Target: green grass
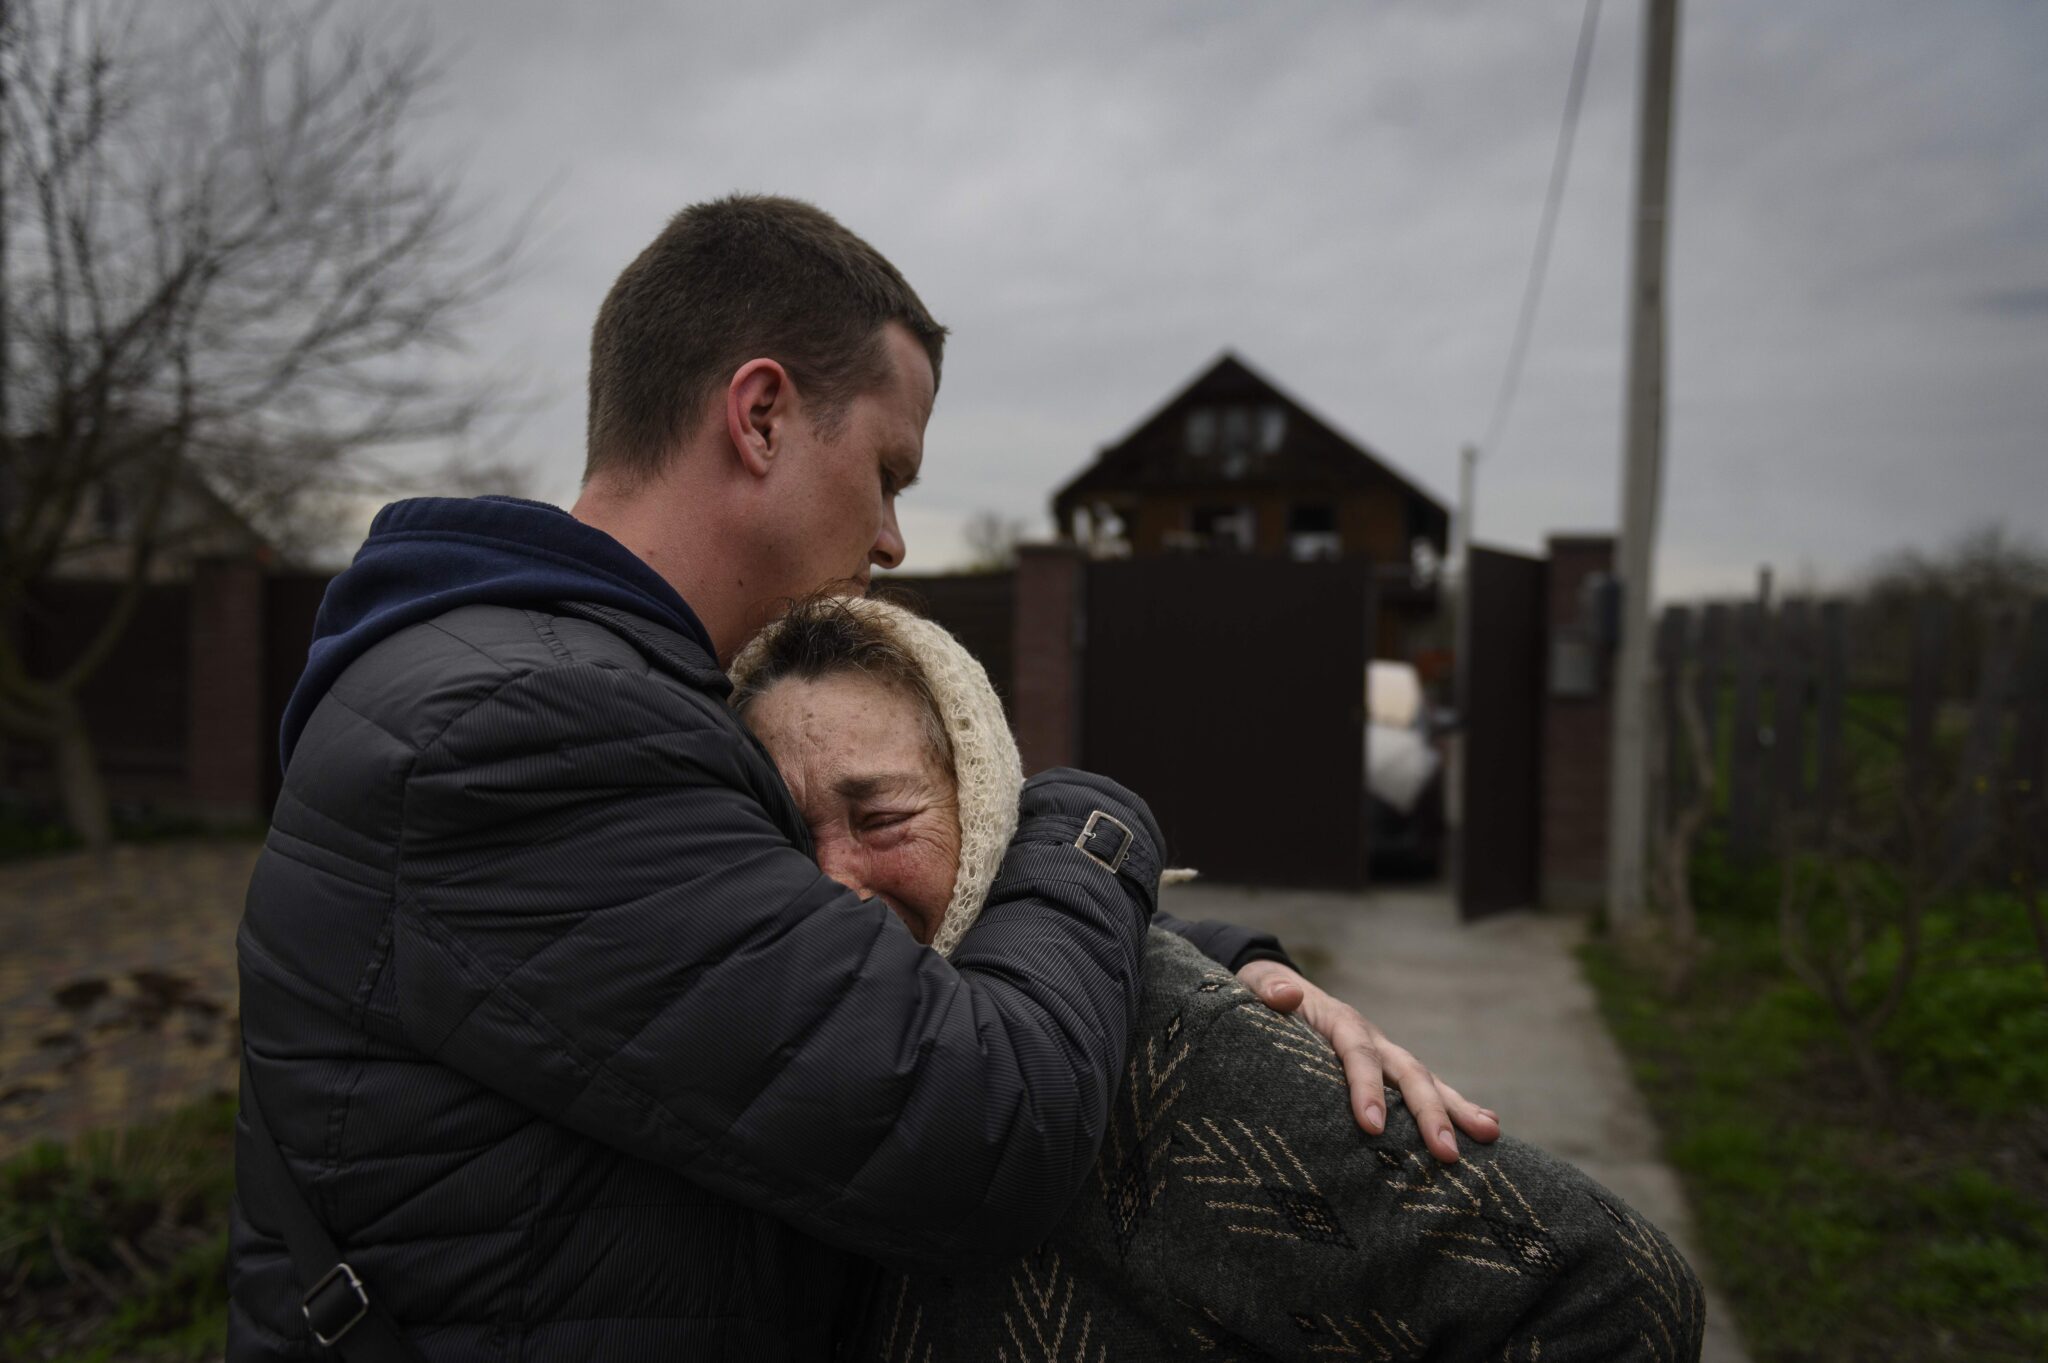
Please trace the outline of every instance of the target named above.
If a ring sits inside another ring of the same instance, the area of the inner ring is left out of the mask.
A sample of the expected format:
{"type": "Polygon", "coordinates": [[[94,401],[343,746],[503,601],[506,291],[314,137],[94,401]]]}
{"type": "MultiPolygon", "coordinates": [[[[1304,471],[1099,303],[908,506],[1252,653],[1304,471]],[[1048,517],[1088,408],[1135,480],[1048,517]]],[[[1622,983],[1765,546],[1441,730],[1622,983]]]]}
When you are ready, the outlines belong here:
{"type": "MultiPolygon", "coordinates": [[[[1927,925],[1923,951],[1930,961],[1882,1037],[1898,1064],[1898,1081],[1907,1091],[1944,1094],[1959,1107],[1982,1116],[2017,1119],[2048,1102],[2048,982],[2017,904],[2005,896],[1979,894],[1951,915],[1933,917],[1927,925]]],[[[1872,954],[1882,969],[1896,957],[1896,942],[1887,942],[1872,954]]]]}
{"type": "Polygon", "coordinates": [[[19,860],[76,850],[81,844],[78,838],[60,823],[10,807],[0,807],[0,862],[19,860]]]}
{"type": "Polygon", "coordinates": [[[114,1359],[169,1363],[218,1358],[225,1339],[227,1220],[232,1188],[233,1102],[217,1097],[125,1131],[96,1133],[70,1145],[42,1144],[0,1166],[0,1282],[16,1285],[0,1303],[0,1357],[61,1363],[113,1363],[114,1359]]]}
{"type": "MultiPolygon", "coordinates": [[[[1583,957],[1603,1010],[1665,1132],[1668,1155],[1688,1186],[1706,1252],[1758,1361],[1885,1358],[2040,1359],[2048,1355],[2048,1181],[2037,1146],[2048,1115],[2048,981],[2012,902],[1980,895],[1928,923],[1929,968],[1879,1041],[1901,1095],[1887,1111],[1860,1090],[1832,1012],[1782,967],[1765,872],[1735,871],[1708,855],[1697,881],[1708,951],[1684,995],[1672,997],[1651,965],[1606,941],[1590,943],[1583,957]]],[[[1897,944],[1879,943],[1878,964],[1897,944]]]]}

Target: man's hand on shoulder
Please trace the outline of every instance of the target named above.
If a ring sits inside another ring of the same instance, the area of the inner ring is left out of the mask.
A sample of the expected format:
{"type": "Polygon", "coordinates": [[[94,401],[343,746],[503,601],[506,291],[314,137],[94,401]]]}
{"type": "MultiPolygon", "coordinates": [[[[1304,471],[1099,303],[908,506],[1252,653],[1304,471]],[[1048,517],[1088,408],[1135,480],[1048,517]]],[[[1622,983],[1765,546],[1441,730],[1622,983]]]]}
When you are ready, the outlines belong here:
{"type": "Polygon", "coordinates": [[[1474,1140],[1489,1144],[1502,1134],[1497,1115],[1470,1102],[1351,1006],[1331,996],[1283,962],[1254,959],[1236,972],[1238,980],[1276,1012],[1296,1013],[1330,1044],[1344,1065],[1355,1116],[1363,1130],[1376,1135],[1385,1129],[1383,1090],[1388,1083],[1398,1087],[1433,1155],[1446,1164],[1459,1159],[1453,1124],[1474,1140]]]}

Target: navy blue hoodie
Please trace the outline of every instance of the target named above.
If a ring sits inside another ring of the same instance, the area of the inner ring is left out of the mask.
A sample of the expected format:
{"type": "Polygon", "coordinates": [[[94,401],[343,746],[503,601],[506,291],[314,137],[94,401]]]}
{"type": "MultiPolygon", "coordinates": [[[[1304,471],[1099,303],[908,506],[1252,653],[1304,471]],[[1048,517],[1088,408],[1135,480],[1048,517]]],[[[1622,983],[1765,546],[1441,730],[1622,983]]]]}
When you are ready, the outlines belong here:
{"type": "Polygon", "coordinates": [[[295,744],[316,706],[339,675],[369,648],[398,631],[469,604],[543,607],[568,600],[612,606],[688,636],[715,657],[710,637],[688,604],[660,575],[613,538],[547,503],[492,496],[469,499],[423,497],[390,504],[379,512],[351,565],[329,584],[318,612],[306,667],[285,708],[280,735],[282,761],[288,765],[295,744]]]}

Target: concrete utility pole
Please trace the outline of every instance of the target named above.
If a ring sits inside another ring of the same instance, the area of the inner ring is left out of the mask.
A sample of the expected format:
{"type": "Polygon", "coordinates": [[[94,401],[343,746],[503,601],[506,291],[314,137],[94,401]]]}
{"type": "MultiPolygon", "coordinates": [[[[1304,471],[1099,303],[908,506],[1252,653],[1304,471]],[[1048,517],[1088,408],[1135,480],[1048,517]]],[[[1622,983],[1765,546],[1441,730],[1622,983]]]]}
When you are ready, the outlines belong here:
{"type": "Polygon", "coordinates": [[[1647,707],[1650,679],[1654,555],[1660,504],[1664,415],[1665,268],[1668,220],[1668,180],[1679,12],[1679,0],[1646,0],[1637,173],[1633,228],[1629,366],[1627,382],[1621,528],[1618,549],[1622,593],[1620,645],[1615,677],[1608,820],[1608,922],[1618,932],[1637,927],[1642,919],[1647,841],[1648,771],[1647,707]]]}

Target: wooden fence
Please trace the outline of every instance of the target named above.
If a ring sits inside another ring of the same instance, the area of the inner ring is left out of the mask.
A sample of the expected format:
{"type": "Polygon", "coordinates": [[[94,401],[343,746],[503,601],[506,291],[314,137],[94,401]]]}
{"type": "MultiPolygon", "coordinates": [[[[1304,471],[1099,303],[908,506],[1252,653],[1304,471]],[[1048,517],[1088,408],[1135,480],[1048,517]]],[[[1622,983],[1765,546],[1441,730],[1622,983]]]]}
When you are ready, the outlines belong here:
{"type": "Polygon", "coordinates": [[[2017,792],[2030,823],[2018,836],[2048,839],[2044,780],[2048,780],[2048,599],[1988,609],[1938,598],[1899,605],[1788,600],[1774,610],[1756,602],[1667,608],[1657,638],[1660,779],[1655,783],[1665,827],[1698,800],[1701,768],[1685,719],[1687,707],[1698,720],[1714,790],[1710,818],[1722,826],[1730,855],[1752,860],[1769,852],[1788,815],[1821,826],[1846,811],[1859,758],[1882,753],[1911,791],[1937,805],[1949,846],[1957,852],[1982,842],[2003,798],[2017,792]]]}

